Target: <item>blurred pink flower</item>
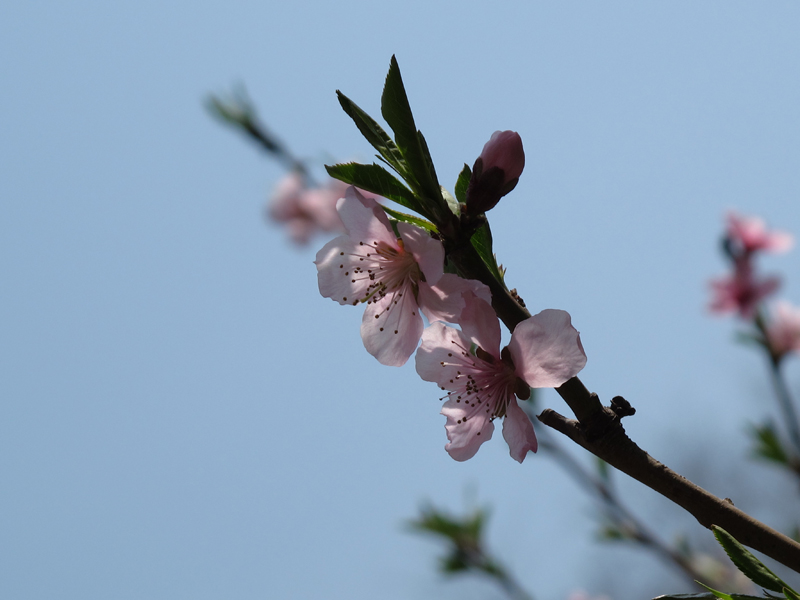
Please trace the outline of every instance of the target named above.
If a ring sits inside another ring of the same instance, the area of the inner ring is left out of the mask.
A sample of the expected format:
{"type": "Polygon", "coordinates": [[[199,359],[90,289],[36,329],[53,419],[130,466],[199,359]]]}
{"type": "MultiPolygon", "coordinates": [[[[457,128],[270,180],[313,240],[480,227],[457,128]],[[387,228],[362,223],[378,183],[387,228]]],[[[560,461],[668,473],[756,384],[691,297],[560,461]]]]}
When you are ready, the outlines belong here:
{"type": "Polygon", "coordinates": [[[525,157],[521,138],[517,132],[507,130],[494,132],[489,141],[485,144],[480,156],[483,163],[483,170],[486,171],[494,167],[501,169],[504,174],[503,184],[519,178],[522,173],[525,163],[525,157]]]}
{"type": "Polygon", "coordinates": [[[780,279],[776,277],[757,278],[753,271],[752,265],[748,259],[737,260],[733,275],[711,280],[712,298],[709,308],[712,312],[724,314],[725,313],[736,312],[744,319],[749,319],[754,316],[759,302],[776,291],[780,285],[780,279]]]}
{"type": "Polygon", "coordinates": [[[766,337],[772,356],[781,357],[791,352],[800,352],[800,307],[795,307],[784,301],[778,303],[772,312],[771,319],[766,329],[766,337]]]}
{"type": "Polygon", "coordinates": [[[528,452],[537,450],[537,440],[530,420],[516,399],[528,399],[531,387],[557,387],[578,373],[587,361],[578,333],[572,325],[569,314],[560,310],[546,310],[516,325],[509,345],[500,352],[500,326],[494,311],[486,301],[471,294],[465,294],[466,306],[462,314],[461,331],[436,322],[424,331],[416,359],[416,370],[423,380],[436,382],[443,390],[449,390],[441,413],[447,417],[446,429],[449,442],[444,449],[457,461],[464,461],[475,455],[481,444],[492,437],[494,419],[504,417],[503,434],[513,458],[521,463],[528,452]]]}
{"type": "Polygon", "coordinates": [[[348,233],[329,242],[316,255],[320,293],[342,304],[368,304],[362,320],[361,335],[365,348],[384,365],[402,366],[415,351],[424,328],[420,311],[432,322],[438,320],[458,322],[464,306],[463,293],[472,291],[488,299],[490,295],[488,288],[482,283],[443,273],[444,251],[442,244],[422,228],[403,222],[396,223],[399,239],[382,208],[372,199],[365,197],[351,186],[336,206],[348,233]]]}
{"type": "Polygon", "coordinates": [[[727,213],[727,238],[747,255],[756,251],[763,250],[777,253],[784,252],[791,248],[794,240],[790,233],[779,231],[768,231],[763,220],[757,217],[742,216],[732,210],[727,213]]]}
{"type": "Polygon", "coordinates": [[[344,228],[336,210],[336,202],[343,196],[347,186],[340,181],[330,180],[325,186],[312,188],[307,187],[301,174],[292,171],[282,179],[275,188],[268,205],[268,214],[273,221],[285,224],[292,239],[297,243],[303,245],[309,242],[310,238],[317,232],[342,232],[344,228]]]}

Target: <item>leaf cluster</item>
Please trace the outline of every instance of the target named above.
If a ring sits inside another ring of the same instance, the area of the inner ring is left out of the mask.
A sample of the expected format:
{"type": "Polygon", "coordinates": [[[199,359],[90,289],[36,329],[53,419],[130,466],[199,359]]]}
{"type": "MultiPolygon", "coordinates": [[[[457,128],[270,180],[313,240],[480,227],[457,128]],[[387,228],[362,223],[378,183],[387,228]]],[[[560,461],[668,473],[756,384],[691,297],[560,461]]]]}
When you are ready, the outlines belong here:
{"type": "MultiPolygon", "coordinates": [[[[354,162],[325,166],[329,175],[346,183],[388,199],[413,212],[418,216],[395,210],[384,205],[384,209],[392,220],[407,222],[421,227],[443,240],[446,250],[469,245],[479,258],[489,278],[504,288],[503,273],[493,254],[491,230],[484,217],[466,219],[463,208],[472,171],[466,164],[457,178],[454,196],[441,187],[425,137],[416,125],[397,61],[393,55],[383,89],[381,100],[381,114],[391,130],[393,137],[374,119],[341,91],[337,91],[339,103],[377,153],[377,162],[366,164],[354,162]]],[[[453,272],[460,272],[459,268],[452,263],[447,266],[453,272]]]]}

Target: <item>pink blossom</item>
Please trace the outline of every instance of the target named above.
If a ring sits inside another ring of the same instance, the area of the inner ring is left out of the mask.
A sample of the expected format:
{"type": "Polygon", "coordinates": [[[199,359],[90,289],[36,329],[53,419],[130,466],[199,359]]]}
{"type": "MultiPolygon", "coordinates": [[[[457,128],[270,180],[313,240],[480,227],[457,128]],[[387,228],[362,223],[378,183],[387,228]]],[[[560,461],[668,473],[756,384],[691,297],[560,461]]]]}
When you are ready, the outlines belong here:
{"type": "Polygon", "coordinates": [[[766,329],[766,337],[772,356],[781,357],[791,352],[800,352],[800,307],[795,307],[786,301],[777,303],[772,313],[772,317],[766,329]]]}
{"type": "Polygon", "coordinates": [[[361,335],[366,349],[384,365],[399,366],[404,364],[415,350],[424,329],[420,311],[432,322],[438,320],[457,322],[464,307],[463,293],[471,291],[490,299],[488,288],[479,282],[462,279],[455,275],[443,273],[444,250],[440,241],[434,239],[422,228],[401,221],[396,224],[399,238],[383,210],[373,199],[366,198],[351,186],[337,205],[338,213],[348,233],[329,242],[316,255],[320,293],[342,304],[368,304],[362,320],[361,335]]]}
{"type": "Polygon", "coordinates": [[[292,171],[278,183],[271,197],[268,207],[268,214],[272,220],[286,225],[293,240],[299,244],[306,244],[315,233],[320,232],[343,231],[343,226],[336,210],[336,201],[344,195],[346,185],[333,179],[324,186],[311,188],[307,187],[301,174],[292,171]]]}
{"type": "Polygon", "coordinates": [[[501,169],[504,174],[504,183],[517,179],[521,176],[525,163],[525,157],[521,138],[517,132],[507,130],[494,132],[489,141],[485,144],[480,156],[483,163],[483,170],[486,171],[494,167],[501,169]]]}
{"type": "Polygon", "coordinates": [[[793,244],[793,238],[790,233],[779,231],[768,231],[762,218],[742,216],[733,211],[729,211],[727,215],[727,238],[747,255],[759,250],[763,250],[778,253],[787,251],[793,244]]]}
{"type": "Polygon", "coordinates": [[[711,284],[713,297],[709,308],[712,312],[721,313],[737,312],[744,319],[749,319],[753,317],[760,302],[777,290],[780,285],[780,279],[776,277],[757,278],[753,271],[753,267],[749,260],[743,259],[736,262],[734,273],[729,276],[711,280],[711,284]]]}
{"type": "Polygon", "coordinates": [[[537,442],[532,424],[516,399],[529,399],[531,387],[558,387],[585,367],[586,357],[578,333],[572,325],[569,314],[560,310],[545,310],[517,325],[508,346],[500,352],[500,326],[494,311],[486,301],[471,294],[465,294],[466,306],[461,316],[461,331],[437,322],[425,330],[416,358],[417,373],[425,380],[435,382],[444,390],[449,390],[441,413],[447,417],[446,429],[449,442],[445,448],[452,458],[461,462],[475,455],[481,444],[491,438],[494,429],[493,420],[504,416],[503,435],[515,460],[522,463],[528,451],[537,451],[537,442]]]}

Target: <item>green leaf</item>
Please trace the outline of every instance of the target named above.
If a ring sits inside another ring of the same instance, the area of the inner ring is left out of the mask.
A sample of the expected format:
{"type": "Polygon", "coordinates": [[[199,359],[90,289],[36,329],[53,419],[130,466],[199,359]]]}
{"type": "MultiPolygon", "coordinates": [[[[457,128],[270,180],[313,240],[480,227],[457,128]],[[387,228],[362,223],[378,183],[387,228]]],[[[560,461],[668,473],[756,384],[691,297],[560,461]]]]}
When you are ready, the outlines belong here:
{"type": "Polygon", "coordinates": [[[714,589],[698,581],[697,583],[703,587],[709,590],[714,597],[723,600],[733,600],[731,595],[714,589]]]}
{"type": "Polygon", "coordinates": [[[391,174],[381,166],[376,164],[367,165],[356,163],[346,163],[330,166],[326,165],[326,170],[331,177],[392,200],[414,211],[418,211],[419,201],[414,194],[391,174]]]}
{"type": "Polygon", "coordinates": [[[658,596],[652,600],[712,600],[721,597],[715,594],[720,594],[727,598],[731,598],[734,600],[764,600],[764,598],[756,596],[737,594],[725,594],[721,592],[706,592],[708,593],[686,594],[673,594],[658,596]]]}
{"type": "Polygon", "coordinates": [[[393,131],[397,145],[407,167],[402,174],[412,189],[433,205],[424,207],[423,214],[443,215],[443,205],[439,184],[425,140],[416,127],[396,58],[392,56],[389,71],[387,75],[381,100],[381,113],[393,131]]]}
{"type": "Polygon", "coordinates": [[[409,223],[425,229],[431,232],[436,232],[437,230],[434,224],[421,218],[394,210],[383,205],[381,205],[384,211],[390,216],[399,221],[409,223]]]}
{"type": "Polygon", "coordinates": [[[784,595],[787,599],[788,600],[800,600],[800,595],[799,595],[792,589],[788,587],[784,587],[782,591],[783,591],[784,595]]]}
{"type": "Polygon", "coordinates": [[[490,271],[499,282],[503,283],[503,276],[499,269],[495,258],[492,252],[492,237],[488,222],[486,222],[478,228],[471,238],[471,243],[490,271]]]}
{"type": "Polygon", "coordinates": [[[464,163],[464,167],[458,177],[455,188],[455,195],[459,202],[464,203],[466,202],[466,197],[467,191],[471,177],[471,171],[468,165],[464,163]]]}
{"type": "Polygon", "coordinates": [[[758,586],[773,591],[782,592],[783,588],[788,587],[784,582],[726,531],[716,525],[712,525],[712,530],[717,540],[739,570],[758,586]]]}
{"type": "Polygon", "coordinates": [[[351,117],[362,134],[372,146],[376,149],[386,162],[403,177],[408,170],[401,152],[395,143],[375,120],[337,89],[337,97],[344,111],[351,117]]]}
{"type": "Polygon", "coordinates": [[[772,423],[767,423],[760,426],[751,425],[751,434],[756,444],[752,451],[755,457],[764,459],[784,465],[790,465],[790,459],[772,423]]]}
{"type": "Polygon", "coordinates": [[[441,187],[441,194],[451,212],[456,215],[460,215],[460,206],[456,198],[452,196],[452,194],[443,187],[441,187]]]}

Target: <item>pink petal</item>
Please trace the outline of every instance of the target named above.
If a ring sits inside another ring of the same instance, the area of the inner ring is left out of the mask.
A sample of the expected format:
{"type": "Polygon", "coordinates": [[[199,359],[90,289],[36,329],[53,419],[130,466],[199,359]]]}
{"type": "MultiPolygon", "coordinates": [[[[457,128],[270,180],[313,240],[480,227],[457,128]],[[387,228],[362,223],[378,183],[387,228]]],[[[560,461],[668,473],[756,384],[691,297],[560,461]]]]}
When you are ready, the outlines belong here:
{"type": "Polygon", "coordinates": [[[503,436],[509,447],[511,457],[521,463],[529,451],[536,452],[538,448],[538,444],[532,423],[527,415],[522,409],[515,398],[512,398],[508,405],[503,425],[503,436]]]}
{"type": "Polygon", "coordinates": [[[571,317],[566,311],[548,309],[521,322],[514,330],[509,347],[517,373],[532,387],[557,387],[581,371],[586,363],[586,356],[580,340],[579,333],[571,324],[571,317]]]}
{"type": "Polygon", "coordinates": [[[416,369],[419,375],[423,380],[437,383],[441,388],[452,389],[454,382],[458,379],[459,371],[466,373],[468,369],[462,368],[463,351],[470,348],[470,340],[464,337],[460,331],[440,323],[434,323],[422,332],[422,342],[416,354],[416,369]]]}
{"type": "Polygon", "coordinates": [[[445,427],[449,443],[444,447],[450,456],[457,461],[465,461],[474,456],[481,445],[492,437],[494,425],[487,415],[483,414],[474,415],[465,421],[466,412],[463,405],[458,404],[453,400],[448,400],[443,406],[441,413],[448,418],[445,427]]]}
{"type": "Polygon", "coordinates": [[[345,235],[331,240],[318,252],[314,261],[318,270],[318,283],[320,294],[324,297],[328,297],[342,304],[357,304],[359,299],[365,297],[370,281],[368,277],[356,275],[354,269],[359,264],[358,245],[353,242],[349,236],[345,235]]]}
{"type": "Polygon", "coordinates": [[[782,253],[791,249],[794,244],[794,238],[790,233],[779,231],[771,233],[769,237],[766,241],[765,248],[770,251],[778,253],[782,253]]]}
{"type": "Polygon", "coordinates": [[[386,215],[382,208],[372,199],[365,198],[356,188],[349,186],[344,197],[338,201],[337,208],[340,217],[350,237],[355,243],[362,242],[366,244],[373,244],[379,241],[383,241],[393,247],[397,247],[397,239],[386,215]]]}
{"type": "Polygon", "coordinates": [[[423,324],[417,304],[409,285],[406,284],[374,303],[369,303],[362,319],[361,334],[365,348],[381,363],[388,366],[403,366],[416,349],[423,331],[423,324]]]}
{"type": "Polygon", "coordinates": [[[467,280],[453,274],[445,273],[434,287],[423,283],[420,284],[419,299],[420,308],[431,323],[437,321],[443,321],[451,323],[460,323],[461,314],[465,306],[465,302],[462,296],[467,292],[471,292],[479,294],[483,297],[491,298],[489,288],[477,280],[467,280]]]}
{"type": "Polygon", "coordinates": [[[465,306],[458,321],[464,334],[485,351],[500,359],[500,352],[501,330],[499,321],[491,305],[471,292],[466,292],[464,296],[465,306]]]}
{"type": "Polygon", "coordinates": [[[299,205],[305,186],[302,176],[298,173],[294,171],[284,177],[276,186],[269,200],[268,211],[270,217],[274,220],[280,222],[284,222],[302,215],[299,205]]]}
{"type": "Polygon", "coordinates": [[[403,222],[397,222],[398,231],[407,251],[413,255],[429,285],[435,285],[443,275],[444,251],[441,241],[432,238],[427,231],[419,227],[403,222]]]}

